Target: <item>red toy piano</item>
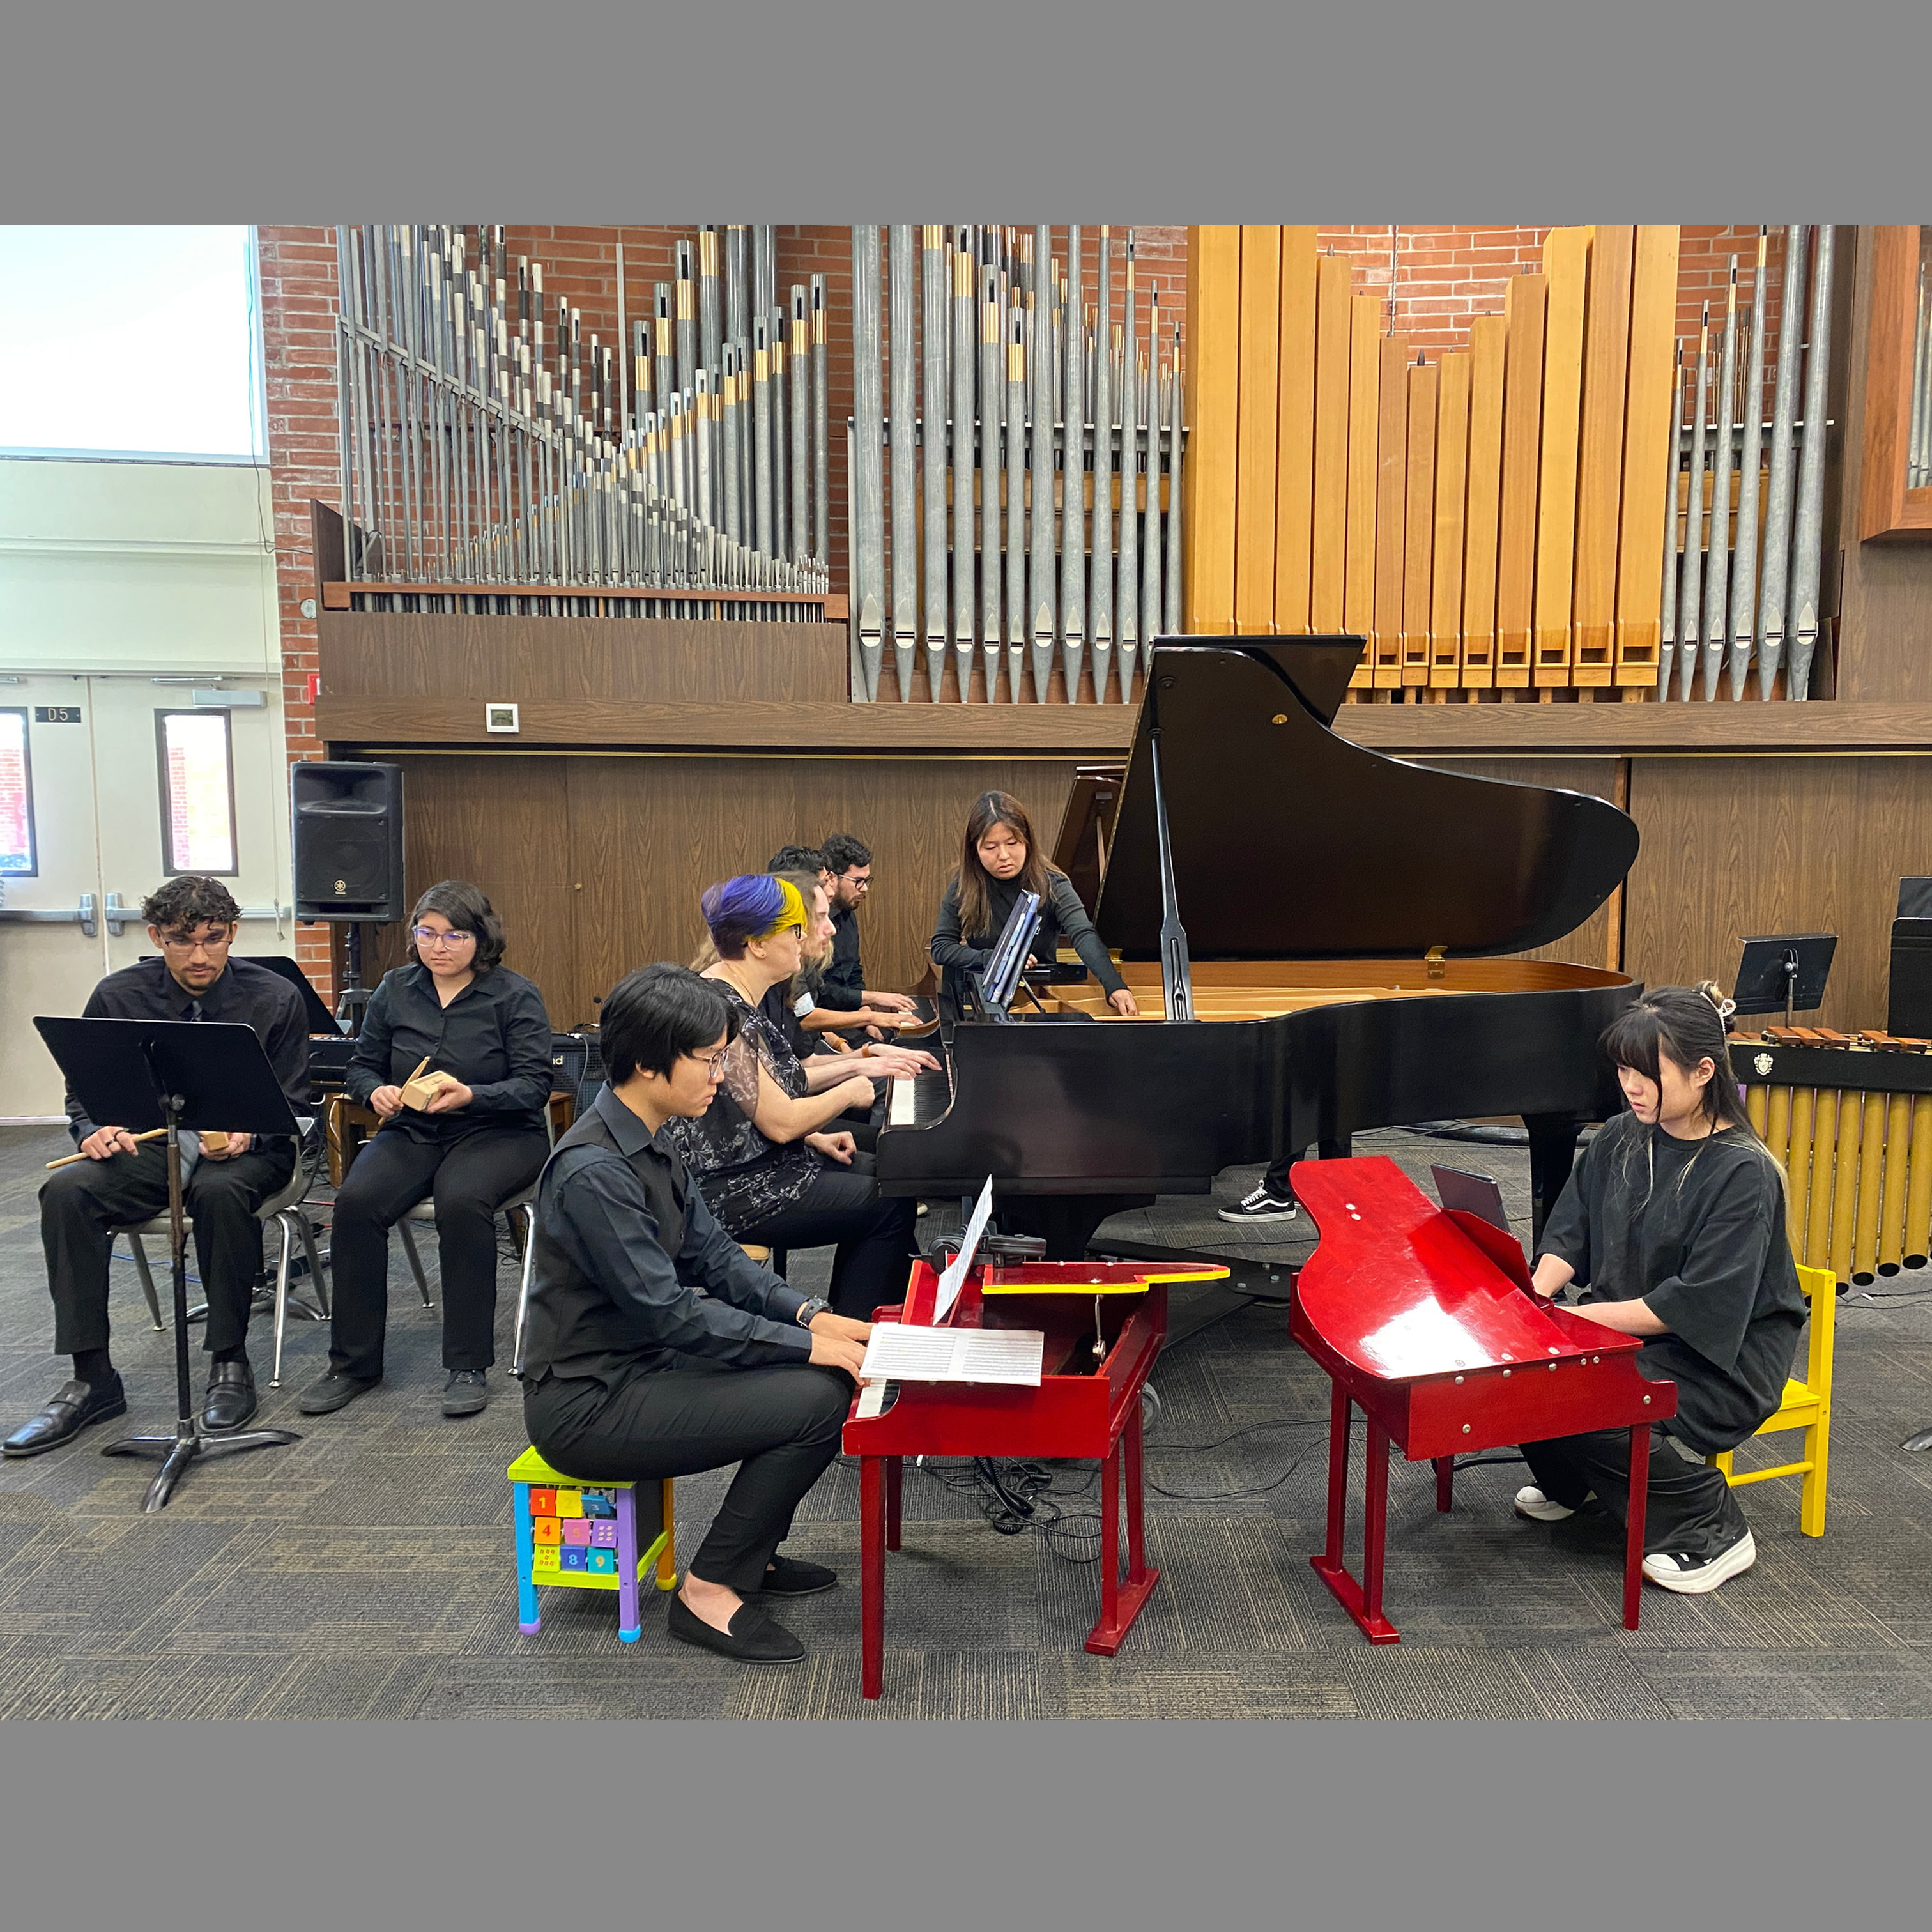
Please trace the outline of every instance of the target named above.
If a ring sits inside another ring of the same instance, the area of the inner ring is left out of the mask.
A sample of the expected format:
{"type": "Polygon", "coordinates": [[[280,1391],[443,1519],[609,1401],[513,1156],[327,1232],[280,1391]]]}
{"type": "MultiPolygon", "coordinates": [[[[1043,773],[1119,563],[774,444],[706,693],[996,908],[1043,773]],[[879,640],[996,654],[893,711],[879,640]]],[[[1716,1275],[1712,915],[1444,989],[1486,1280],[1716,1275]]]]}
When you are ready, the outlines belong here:
{"type": "Polygon", "coordinates": [[[1298,1163],[1292,1173],[1296,1193],[1318,1227],[1320,1244],[1300,1273],[1291,1310],[1290,1332],[1333,1380],[1326,1549],[1310,1562],[1372,1643],[1400,1640],[1381,1604],[1390,1441],[1409,1460],[1435,1461],[1438,1510],[1449,1510],[1456,1455],[1589,1430],[1629,1427],[1631,1447],[1623,1618],[1626,1628],[1637,1628],[1650,1427],[1676,1412],[1675,1384],[1646,1379],[1636,1369],[1640,1342],[1535,1296],[1521,1247],[1513,1236],[1473,1214],[1436,1208],[1391,1160],[1381,1157],[1298,1163]],[[1345,1568],[1343,1548],[1351,1414],[1358,1405],[1368,1419],[1362,1576],[1359,1584],[1345,1568]]]}
{"type": "MultiPolygon", "coordinates": [[[[884,1552],[900,1547],[900,1484],[904,1456],[1100,1458],[1102,1532],[1100,1616],[1085,1642],[1089,1652],[1114,1655],[1159,1577],[1144,1558],[1141,1395],[1166,1330],[1166,1283],[1224,1278],[1228,1270],[1208,1264],[1042,1263],[969,1268],[946,1321],[950,1326],[1041,1330],[1046,1340],[1038,1387],[951,1382],[866,1384],[843,1429],[843,1451],[860,1459],[861,1474],[862,1686],[866,1698],[877,1699],[883,1688],[884,1552]],[[1127,1565],[1120,1574],[1119,1522],[1123,1465],[1125,1475],[1127,1565]]],[[[925,1261],[915,1264],[904,1304],[878,1311],[878,1320],[932,1326],[939,1278],[925,1261]]]]}

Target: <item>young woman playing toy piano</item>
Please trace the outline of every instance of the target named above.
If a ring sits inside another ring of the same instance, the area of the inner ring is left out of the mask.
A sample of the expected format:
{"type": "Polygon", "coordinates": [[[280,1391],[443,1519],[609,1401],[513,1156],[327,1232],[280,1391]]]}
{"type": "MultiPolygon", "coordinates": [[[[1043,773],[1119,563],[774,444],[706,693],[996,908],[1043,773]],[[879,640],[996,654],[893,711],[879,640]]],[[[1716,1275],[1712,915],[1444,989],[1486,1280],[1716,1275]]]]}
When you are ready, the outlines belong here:
{"type": "MultiPolygon", "coordinates": [[[[1678,1414],[1655,1430],[1647,1491],[1645,1575],[1671,1591],[1700,1594],[1715,1588],[1755,1562],[1755,1542],[1725,1477],[1702,1460],[1746,1440],[1778,1406],[1806,1311],[1786,1234],[1784,1174],[1747,1120],[1730,1070],[1720,997],[1709,984],[1699,988],[1663,988],[1647,994],[1606,1028],[1600,1044],[1615,1067],[1630,1110],[1604,1125],[1581,1157],[1544,1228],[1532,1278],[1540,1295],[1582,1288],[1578,1315],[1644,1341],[1640,1372],[1677,1385],[1678,1414]]],[[[1628,1434],[1606,1430],[1522,1444],[1534,1481],[1516,1495],[1516,1513],[1542,1522],[1566,1518],[1593,1497],[1621,1520],[1628,1495],[1628,1434]]]]}
{"type": "Polygon", "coordinates": [[[1070,880],[1046,862],[1023,806],[1010,794],[992,790],[976,800],[967,820],[959,866],[946,886],[937,917],[929,952],[943,974],[940,1008],[949,1021],[958,1018],[968,994],[970,973],[985,966],[1022,891],[1039,895],[1041,923],[1029,956],[1043,963],[1054,958],[1058,938],[1064,933],[1088,972],[1101,985],[1114,1011],[1126,1016],[1138,1015],[1138,1005],[1115,968],[1070,880]]]}

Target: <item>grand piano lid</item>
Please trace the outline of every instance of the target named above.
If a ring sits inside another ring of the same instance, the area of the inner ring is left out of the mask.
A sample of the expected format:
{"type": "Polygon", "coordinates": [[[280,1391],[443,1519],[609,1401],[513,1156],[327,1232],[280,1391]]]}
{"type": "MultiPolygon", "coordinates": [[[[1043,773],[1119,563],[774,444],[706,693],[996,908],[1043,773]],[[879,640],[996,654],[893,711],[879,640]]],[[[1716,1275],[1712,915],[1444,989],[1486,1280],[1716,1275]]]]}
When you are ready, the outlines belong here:
{"type": "Polygon", "coordinates": [[[1162,915],[1148,736],[1158,724],[1180,913],[1193,958],[1418,958],[1435,946],[1459,956],[1514,953],[1558,940],[1584,923],[1622,880],[1638,851],[1638,830],[1625,813],[1594,796],[1413,766],[1351,743],[1328,728],[1362,648],[1359,638],[1168,639],[1155,648],[1094,919],[1102,938],[1130,958],[1157,958],[1162,915]]]}

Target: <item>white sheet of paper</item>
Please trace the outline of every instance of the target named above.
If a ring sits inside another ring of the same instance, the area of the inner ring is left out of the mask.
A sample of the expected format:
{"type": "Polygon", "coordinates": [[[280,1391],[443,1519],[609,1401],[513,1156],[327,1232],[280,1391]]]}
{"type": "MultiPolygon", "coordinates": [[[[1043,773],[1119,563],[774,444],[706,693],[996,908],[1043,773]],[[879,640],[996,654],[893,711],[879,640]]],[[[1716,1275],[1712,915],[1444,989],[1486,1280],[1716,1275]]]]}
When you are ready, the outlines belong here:
{"type": "Polygon", "coordinates": [[[1042,1331],[997,1329],[944,1329],[884,1322],[875,1325],[860,1372],[864,1382],[956,1382],[1038,1386],[1042,1380],[1045,1337],[1042,1331]]]}
{"type": "Polygon", "coordinates": [[[933,1321],[935,1325],[944,1323],[954,1305],[989,1219],[992,1202],[992,1177],[988,1175],[966,1228],[959,1252],[940,1276],[937,1287],[933,1321]]]}

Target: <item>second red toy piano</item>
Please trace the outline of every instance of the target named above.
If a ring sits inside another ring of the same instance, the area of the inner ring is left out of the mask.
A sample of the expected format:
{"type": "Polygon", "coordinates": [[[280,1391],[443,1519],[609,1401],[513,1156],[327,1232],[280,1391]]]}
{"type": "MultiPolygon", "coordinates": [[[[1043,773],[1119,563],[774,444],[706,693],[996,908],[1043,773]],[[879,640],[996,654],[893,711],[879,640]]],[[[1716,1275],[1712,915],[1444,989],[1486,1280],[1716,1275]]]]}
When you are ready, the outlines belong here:
{"type": "MultiPolygon", "coordinates": [[[[884,1553],[900,1546],[900,1482],[904,1456],[1095,1458],[1101,1460],[1101,1613],[1084,1645],[1089,1652],[1114,1655],[1160,1575],[1144,1559],[1141,1396],[1166,1330],[1166,1284],[1225,1277],[1227,1268],[1192,1264],[1077,1262],[970,1267],[946,1319],[951,1327],[1040,1330],[1046,1338],[1037,1387],[950,1382],[869,1384],[862,1388],[844,1427],[842,1449],[861,1462],[862,1694],[876,1699],[883,1688],[884,1553]],[[1127,1569],[1121,1576],[1118,1532],[1124,1474],[1127,1569]]],[[[925,1261],[915,1264],[904,1306],[878,1311],[879,1319],[931,1326],[940,1279],[925,1261]]]]}
{"type": "Polygon", "coordinates": [[[1333,1380],[1326,1550],[1310,1562],[1371,1642],[1396,1642],[1400,1634],[1381,1606],[1389,1444],[1392,1440],[1409,1460],[1435,1462],[1438,1510],[1450,1508],[1454,1458],[1462,1454],[1592,1430],[1628,1427],[1632,1433],[1622,1621],[1637,1628],[1651,1426],[1676,1412],[1676,1385],[1641,1376],[1635,1361],[1641,1342],[1535,1296],[1522,1249],[1514,1236],[1473,1214],[1436,1208],[1391,1160],[1379,1157],[1299,1163],[1292,1172],[1295,1192],[1318,1226],[1321,1244],[1300,1272],[1291,1309],[1290,1332],[1333,1380]],[[1368,1418],[1362,1579],[1349,1575],[1342,1555],[1352,1408],[1358,1404],[1368,1418]]]}

